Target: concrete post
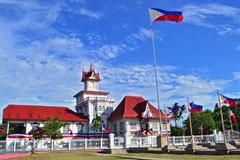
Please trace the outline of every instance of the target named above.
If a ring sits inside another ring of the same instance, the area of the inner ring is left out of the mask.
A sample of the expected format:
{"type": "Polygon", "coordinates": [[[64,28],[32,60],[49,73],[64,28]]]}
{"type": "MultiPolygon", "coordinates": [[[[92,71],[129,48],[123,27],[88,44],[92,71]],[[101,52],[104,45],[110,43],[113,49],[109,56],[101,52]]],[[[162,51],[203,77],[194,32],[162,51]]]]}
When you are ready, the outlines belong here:
{"type": "Polygon", "coordinates": [[[109,135],[109,148],[112,149],[114,148],[114,135],[115,134],[111,133],[109,135]]]}
{"type": "Polygon", "coordinates": [[[175,146],[175,137],[173,136],[172,138],[173,142],[173,146],[175,146]]]}
{"type": "Polygon", "coordinates": [[[55,140],[51,139],[51,150],[53,150],[54,146],[54,141],[55,140]]]}
{"type": "Polygon", "coordinates": [[[104,148],[103,147],[103,138],[100,138],[100,149],[104,148]]]}
{"type": "Polygon", "coordinates": [[[16,149],[16,139],[14,139],[13,150],[15,153],[16,149]]]}
{"type": "Polygon", "coordinates": [[[68,149],[71,150],[71,139],[69,137],[69,140],[68,149]]]}
{"type": "Polygon", "coordinates": [[[213,130],[214,138],[216,144],[217,142],[217,131],[215,130],[213,130]]]}
{"type": "Polygon", "coordinates": [[[185,136],[183,134],[183,145],[185,145],[185,136]]]}
{"type": "Polygon", "coordinates": [[[88,139],[84,138],[84,149],[87,149],[87,140],[88,139]]]}

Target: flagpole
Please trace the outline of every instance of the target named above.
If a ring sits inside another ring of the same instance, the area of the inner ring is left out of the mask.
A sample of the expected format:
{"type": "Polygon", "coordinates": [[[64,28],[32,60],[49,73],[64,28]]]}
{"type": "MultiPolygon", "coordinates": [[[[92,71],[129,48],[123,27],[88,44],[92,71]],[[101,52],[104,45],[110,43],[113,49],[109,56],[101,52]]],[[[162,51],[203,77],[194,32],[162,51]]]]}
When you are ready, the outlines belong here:
{"type": "MultiPolygon", "coordinates": [[[[168,120],[168,116],[166,116],[166,120],[167,126],[166,124],[167,128],[167,147],[169,143],[168,136],[168,125],[169,121],[168,120]]],[[[164,109],[167,110],[167,108],[165,104],[164,105],[164,109]]],[[[167,114],[166,113],[166,115],[167,115],[167,114]]]]}
{"type": "Polygon", "coordinates": [[[218,98],[220,110],[221,118],[222,127],[223,131],[224,141],[225,146],[226,144],[226,138],[225,131],[224,122],[222,110],[222,107],[219,94],[219,90],[217,90],[218,98]]]}
{"type": "Polygon", "coordinates": [[[189,100],[187,97],[187,102],[189,115],[189,119],[190,129],[191,138],[192,146],[194,142],[193,141],[193,135],[192,126],[191,113],[189,110],[189,107],[190,103],[189,105],[189,100]]]}
{"type": "MultiPolygon", "coordinates": [[[[156,55],[155,45],[154,36],[153,28],[152,24],[151,19],[150,17],[150,22],[151,36],[152,44],[153,60],[154,64],[155,78],[156,91],[157,97],[157,102],[159,113],[158,111],[159,120],[160,126],[159,124],[160,135],[162,135],[162,130],[161,123],[162,125],[161,114],[160,105],[159,98],[159,94],[158,87],[159,89],[158,85],[157,72],[156,55]]],[[[149,14],[150,12],[150,7],[149,9],[149,14]]]]}
{"type": "MultiPolygon", "coordinates": [[[[233,134],[233,128],[230,112],[229,114],[229,119],[231,130],[231,135],[234,135],[233,134]]],[[[229,108],[227,109],[230,111],[229,108]]],[[[233,138],[232,136],[230,137],[233,138]]],[[[232,111],[231,110],[231,112],[232,112],[232,111]]]]}

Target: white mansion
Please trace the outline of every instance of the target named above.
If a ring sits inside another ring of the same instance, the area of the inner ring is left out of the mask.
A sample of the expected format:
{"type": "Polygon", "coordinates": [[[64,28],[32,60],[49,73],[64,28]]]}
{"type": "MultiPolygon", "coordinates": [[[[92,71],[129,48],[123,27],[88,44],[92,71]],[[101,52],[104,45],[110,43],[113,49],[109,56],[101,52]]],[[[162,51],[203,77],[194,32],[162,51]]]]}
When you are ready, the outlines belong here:
{"type": "MultiPolygon", "coordinates": [[[[138,96],[125,96],[121,102],[114,108],[114,100],[108,97],[109,92],[99,91],[100,73],[95,71],[91,64],[89,71],[82,71],[82,81],[84,84],[84,89],[75,94],[73,98],[76,98],[76,112],[73,111],[66,107],[56,106],[19,105],[9,104],[3,111],[3,123],[7,123],[7,132],[9,133],[9,126],[12,127],[18,128],[15,132],[17,134],[9,134],[8,138],[19,138],[22,136],[32,136],[27,134],[34,127],[42,127],[48,118],[54,118],[57,116],[63,121],[67,122],[69,124],[61,129],[62,132],[65,137],[83,137],[97,135],[92,129],[92,122],[96,115],[100,116],[102,120],[102,128],[107,129],[107,132],[113,133],[117,136],[122,136],[126,137],[131,136],[135,136],[156,135],[160,134],[160,128],[159,117],[161,117],[161,135],[170,134],[170,128],[167,116],[162,113],[149,102],[142,97],[138,96]]],[[[100,129],[99,132],[104,131],[100,129]]]]}

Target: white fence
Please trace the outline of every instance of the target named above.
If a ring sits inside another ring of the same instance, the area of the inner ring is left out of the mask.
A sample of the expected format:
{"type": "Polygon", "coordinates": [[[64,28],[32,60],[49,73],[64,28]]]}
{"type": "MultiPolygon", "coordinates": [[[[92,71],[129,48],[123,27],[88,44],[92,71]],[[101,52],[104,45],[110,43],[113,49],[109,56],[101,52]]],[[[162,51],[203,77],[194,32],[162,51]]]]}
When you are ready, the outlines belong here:
{"type": "Polygon", "coordinates": [[[193,143],[196,144],[213,143],[222,143],[223,141],[223,137],[221,136],[218,137],[214,135],[194,135],[193,137],[189,136],[173,136],[168,138],[168,143],[169,145],[178,146],[179,145],[183,146],[187,145],[191,143],[191,139],[193,138],[193,143]]]}
{"type": "Polygon", "coordinates": [[[132,137],[134,138],[130,138],[129,148],[130,147],[157,147],[157,137],[132,137]]]}
{"type": "Polygon", "coordinates": [[[35,151],[59,150],[72,150],[93,149],[105,149],[112,148],[145,147],[156,147],[157,145],[157,141],[156,137],[127,137],[127,140],[123,137],[113,137],[112,139],[110,138],[83,138],[73,139],[67,138],[56,140],[44,139],[40,140],[26,139],[9,139],[6,141],[0,141],[0,152],[3,151],[31,151],[33,147],[35,151]],[[125,141],[127,141],[128,146],[127,146],[125,141]],[[112,143],[112,145],[109,144],[112,143]]]}
{"type": "MultiPolygon", "coordinates": [[[[33,147],[36,151],[55,150],[73,150],[94,149],[98,149],[119,148],[142,147],[157,147],[157,136],[137,137],[115,137],[113,135],[106,138],[65,138],[57,140],[44,139],[40,140],[24,139],[9,139],[6,141],[0,141],[0,152],[7,151],[30,151],[33,147]]],[[[193,143],[197,144],[212,143],[223,143],[224,139],[222,134],[214,134],[210,135],[193,135],[193,143]]],[[[191,136],[173,136],[168,138],[168,144],[174,146],[185,146],[191,143],[191,136]]],[[[227,141],[229,142],[233,140],[240,142],[240,132],[233,132],[227,131],[227,141]]]]}
{"type": "Polygon", "coordinates": [[[109,139],[101,138],[96,139],[90,138],[92,139],[88,139],[84,138],[86,139],[62,139],[56,140],[44,139],[40,140],[16,139],[4,141],[0,141],[0,151],[31,151],[33,147],[35,151],[39,151],[52,150],[72,150],[91,149],[104,149],[109,148],[109,139]]]}

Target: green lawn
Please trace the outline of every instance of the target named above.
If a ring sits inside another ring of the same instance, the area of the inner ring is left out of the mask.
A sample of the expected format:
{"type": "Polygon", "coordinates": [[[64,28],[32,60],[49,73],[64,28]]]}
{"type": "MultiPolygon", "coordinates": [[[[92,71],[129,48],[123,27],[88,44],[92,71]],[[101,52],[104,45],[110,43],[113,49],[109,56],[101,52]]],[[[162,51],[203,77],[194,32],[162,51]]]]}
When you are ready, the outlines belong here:
{"type": "Polygon", "coordinates": [[[157,154],[137,153],[123,154],[119,155],[101,154],[96,153],[76,152],[53,152],[51,153],[37,153],[28,157],[10,159],[13,160],[127,160],[148,159],[152,159],[151,158],[164,160],[167,159],[179,159],[188,160],[192,159],[197,160],[207,160],[211,159],[222,160],[235,160],[240,159],[240,155],[223,155],[219,156],[199,155],[192,155],[188,154],[184,155],[168,154],[157,154]]]}

